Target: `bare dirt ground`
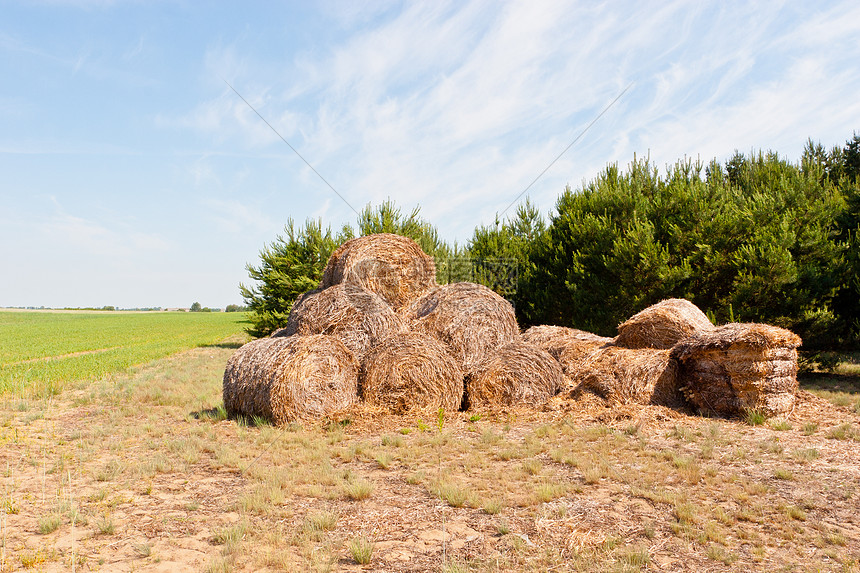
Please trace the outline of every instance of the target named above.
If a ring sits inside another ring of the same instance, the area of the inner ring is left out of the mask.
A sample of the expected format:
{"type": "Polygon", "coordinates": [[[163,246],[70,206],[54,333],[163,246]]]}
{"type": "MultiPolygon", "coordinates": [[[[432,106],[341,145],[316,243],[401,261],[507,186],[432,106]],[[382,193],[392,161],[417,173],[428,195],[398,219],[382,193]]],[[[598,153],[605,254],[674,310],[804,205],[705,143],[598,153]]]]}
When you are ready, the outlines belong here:
{"type": "Polygon", "coordinates": [[[217,410],[223,368],[236,343],[189,351],[113,379],[83,384],[48,401],[4,400],[0,405],[1,571],[677,571],[860,571],[860,415],[805,393],[789,418],[761,423],[708,419],[655,407],[613,409],[559,398],[545,410],[401,417],[381,416],[359,409],[335,421],[283,429],[224,420],[217,410]]]}

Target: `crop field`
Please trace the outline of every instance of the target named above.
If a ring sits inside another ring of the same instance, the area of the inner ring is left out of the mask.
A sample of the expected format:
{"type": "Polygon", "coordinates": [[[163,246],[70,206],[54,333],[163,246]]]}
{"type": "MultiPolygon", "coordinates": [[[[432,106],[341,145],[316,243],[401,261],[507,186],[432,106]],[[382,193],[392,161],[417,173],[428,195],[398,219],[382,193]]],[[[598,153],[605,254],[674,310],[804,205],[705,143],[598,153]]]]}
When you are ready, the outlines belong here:
{"type": "MultiPolygon", "coordinates": [[[[700,571],[860,571],[860,377],[855,356],[833,372],[811,374],[800,383],[809,390],[786,418],[733,420],[706,418],[657,406],[572,408],[558,401],[541,410],[442,412],[434,416],[386,415],[359,406],[336,419],[283,427],[225,417],[221,392],[225,363],[245,340],[240,317],[177,315],[98,315],[106,322],[79,327],[78,343],[39,350],[3,348],[4,363],[95,350],[118,345],[168,348],[167,356],[105,376],[93,371],[73,383],[58,378],[52,392],[21,396],[16,389],[0,402],[0,571],[138,571],[254,572],[259,571],[346,571],[476,573],[567,571],[597,572],[700,571]],[[118,333],[87,346],[85,333],[106,330],[116,320],[118,333]],[[139,326],[128,326],[130,318],[145,319],[139,326]]],[[[56,316],[17,327],[25,339],[57,332],[56,316]]]]}
{"type": "Polygon", "coordinates": [[[0,311],[0,393],[34,398],[58,392],[67,382],[100,377],[186,349],[214,343],[242,331],[244,313],[140,312],[136,313],[84,312],[0,311]]]}

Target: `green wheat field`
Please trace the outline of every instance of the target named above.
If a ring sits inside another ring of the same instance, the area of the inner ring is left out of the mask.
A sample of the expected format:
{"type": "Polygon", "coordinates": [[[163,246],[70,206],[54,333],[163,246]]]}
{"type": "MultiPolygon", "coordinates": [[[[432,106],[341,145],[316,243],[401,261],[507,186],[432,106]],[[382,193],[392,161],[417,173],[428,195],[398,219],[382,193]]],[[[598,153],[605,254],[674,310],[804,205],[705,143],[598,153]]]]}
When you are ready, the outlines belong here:
{"type": "Polygon", "coordinates": [[[70,382],[102,377],[190,348],[217,344],[226,338],[242,333],[246,322],[245,313],[129,312],[92,312],[0,311],[0,394],[29,398],[38,398],[58,393],[70,382]]]}

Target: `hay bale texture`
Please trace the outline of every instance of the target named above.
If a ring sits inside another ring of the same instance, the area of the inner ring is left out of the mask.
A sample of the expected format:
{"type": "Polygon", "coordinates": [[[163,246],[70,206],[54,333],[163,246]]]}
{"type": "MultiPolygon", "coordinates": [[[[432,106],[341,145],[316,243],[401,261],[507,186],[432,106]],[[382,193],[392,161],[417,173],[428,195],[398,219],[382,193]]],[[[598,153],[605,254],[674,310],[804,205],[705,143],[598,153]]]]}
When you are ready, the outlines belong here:
{"type": "Polygon", "coordinates": [[[683,299],[666,299],[643,310],[619,325],[615,345],[627,348],[646,348],[669,349],[684,338],[702,332],[710,332],[715,328],[706,315],[690,301],[683,299]]]}
{"type": "Polygon", "coordinates": [[[788,414],[793,407],[797,390],[797,348],[801,343],[800,337],[785,329],[764,324],[732,323],[687,338],[672,349],[672,354],[680,363],[684,395],[701,413],[714,414],[725,417],[742,416],[749,410],[759,411],[769,416],[788,414]]]}
{"type": "Polygon", "coordinates": [[[492,406],[539,406],[560,391],[565,384],[564,374],[559,363],[548,352],[534,345],[519,341],[514,341],[489,354],[466,378],[465,387],[465,403],[468,408],[492,406]]]}
{"type": "Polygon", "coordinates": [[[228,361],[223,378],[223,399],[228,415],[258,416],[280,425],[296,421],[312,420],[331,415],[350,406],[358,401],[358,363],[345,345],[334,337],[320,334],[311,336],[270,337],[251,341],[237,350],[228,361]]]}
{"type": "Polygon", "coordinates": [[[561,326],[537,325],[529,328],[522,335],[522,340],[546,351],[558,360],[566,347],[591,346],[597,342],[602,345],[613,340],[589,332],[561,326]]]}
{"type": "Polygon", "coordinates": [[[406,328],[433,336],[447,345],[463,371],[469,373],[492,351],[520,338],[519,329],[512,305],[489,288],[475,283],[462,282],[443,285],[432,290],[409,305],[402,314],[406,328]]]}
{"type": "Polygon", "coordinates": [[[613,345],[613,338],[603,337],[589,333],[583,334],[585,335],[569,337],[564,340],[564,345],[560,348],[557,358],[561,365],[566,376],[569,378],[579,373],[579,363],[587,359],[595,352],[602,348],[613,345]]]}
{"type": "Polygon", "coordinates": [[[354,285],[377,294],[396,310],[401,308],[435,285],[435,262],[413,240],[399,235],[383,233],[354,238],[342,244],[331,256],[324,271],[321,288],[327,288],[341,283],[354,285]]]}
{"type": "Polygon", "coordinates": [[[444,344],[429,336],[418,333],[405,332],[390,336],[369,351],[365,357],[360,373],[360,393],[365,402],[397,414],[413,411],[434,411],[441,407],[448,411],[458,411],[463,399],[463,372],[444,344]]]}
{"type": "Polygon", "coordinates": [[[648,349],[632,349],[606,344],[595,348],[574,362],[565,371],[570,380],[606,399],[611,404],[650,404],[677,407],[683,403],[678,374],[678,364],[670,355],[670,350],[648,349]]]}
{"type": "Polygon", "coordinates": [[[341,283],[322,290],[318,289],[304,294],[293,304],[286,327],[276,335],[285,336],[319,334],[326,334],[334,336],[340,340],[352,351],[359,362],[370,348],[376,345],[389,335],[403,329],[401,320],[383,298],[376,294],[354,285],[341,283]]]}

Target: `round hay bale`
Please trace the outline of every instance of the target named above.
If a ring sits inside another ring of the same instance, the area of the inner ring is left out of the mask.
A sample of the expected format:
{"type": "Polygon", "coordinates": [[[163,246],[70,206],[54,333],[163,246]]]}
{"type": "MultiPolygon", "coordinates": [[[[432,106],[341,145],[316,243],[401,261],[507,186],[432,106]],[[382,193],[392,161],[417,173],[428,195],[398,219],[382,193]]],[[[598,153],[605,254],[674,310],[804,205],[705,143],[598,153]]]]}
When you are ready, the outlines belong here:
{"type": "Polygon", "coordinates": [[[353,285],[341,283],[325,289],[310,291],[298,298],[292,307],[286,327],[281,335],[288,336],[296,335],[325,334],[334,336],[340,340],[352,351],[359,363],[367,351],[389,335],[402,330],[403,326],[400,319],[381,296],[353,285]]]}
{"type": "Polygon", "coordinates": [[[466,377],[465,388],[465,403],[468,408],[494,406],[539,406],[560,391],[565,384],[564,375],[558,361],[541,348],[524,342],[516,341],[507,344],[489,355],[466,377]]]}
{"type": "Polygon", "coordinates": [[[331,415],[348,407],[357,402],[358,365],[353,355],[342,342],[331,336],[319,334],[310,336],[270,337],[251,341],[237,350],[228,361],[223,378],[223,399],[228,415],[258,416],[280,425],[296,421],[316,419],[331,415]]]}
{"type": "Polygon", "coordinates": [[[413,240],[399,235],[383,233],[354,238],[342,244],[331,256],[324,271],[321,288],[327,288],[336,284],[345,283],[355,285],[379,295],[396,310],[402,307],[435,285],[435,262],[413,240]]]}
{"type": "Polygon", "coordinates": [[[679,361],[683,383],[682,390],[687,399],[702,413],[730,417],[734,416],[743,417],[748,410],[760,411],[768,416],[784,415],[792,410],[798,388],[797,377],[797,348],[801,343],[800,337],[788,330],[764,324],[744,323],[732,323],[692,336],[677,344],[672,350],[672,356],[679,361]]]}
{"type": "Polygon", "coordinates": [[[601,345],[612,340],[589,332],[561,326],[537,325],[529,328],[522,335],[522,341],[541,348],[551,354],[554,358],[559,359],[562,352],[568,345],[578,346],[583,343],[600,342],[601,345]]]}
{"type": "Polygon", "coordinates": [[[492,351],[520,338],[519,329],[512,305],[489,288],[475,283],[461,282],[439,286],[416,300],[406,308],[402,315],[407,328],[434,336],[446,344],[464,372],[468,373],[492,351]]]}
{"type": "Polygon", "coordinates": [[[670,357],[670,350],[648,349],[632,349],[609,345],[604,345],[594,349],[571,365],[566,372],[571,380],[603,397],[611,404],[652,404],[673,407],[682,405],[683,400],[679,387],[678,366],[676,360],[670,357]]]}
{"type": "Polygon", "coordinates": [[[711,331],[714,327],[706,315],[690,301],[683,299],[666,299],[643,310],[619,325],[615,345],[628,348],[646,348],[669,349],[682,339],[698,333],[711,331]]]}
{"type": "Polygon", "coordinates": [[[360,374],[360,390],[363,400],[372,406],[379,406],[397,414],[413,411],[434,411],[441,407],[447,411],[459,411],[463,398],[463,373],[445,345],[433,338],[424,334],[404,332],[390,336],[366,354],[360,374]]]}

